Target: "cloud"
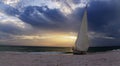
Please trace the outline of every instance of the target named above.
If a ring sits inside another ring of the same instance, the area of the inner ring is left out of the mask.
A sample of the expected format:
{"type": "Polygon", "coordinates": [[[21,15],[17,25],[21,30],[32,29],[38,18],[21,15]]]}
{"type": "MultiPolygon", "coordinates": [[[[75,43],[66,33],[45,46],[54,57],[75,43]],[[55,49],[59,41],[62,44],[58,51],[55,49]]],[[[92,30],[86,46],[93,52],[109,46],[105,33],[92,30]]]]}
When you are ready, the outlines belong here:
{"type": "Polygon", "coordinates": [[[42,7],[32,6],[28,6],[30,7],[26,7],[24,12],[21,14],[19,18],[25,22],[32,25],[33,26],[38,28],[49,29],[57,29],[58,27],[58,29],[62,28],[62,30],[65,26],[63,25],[68,25],[66,23],[68,19],[67,20],[67,16],[66,18],[58,9],[50,9],[46,7],[42,7]],[[47,10],[45,12],[43,8],[46,8],[47,10]]]}
{"type": "MultiPolygon", "coordinates": [[[[84,0],[30,0],[32,1],[26,0],[21,0],[15,3],[17,4],[13,6],[10,6],[13,4],[10,4],[0,3],[0,29],[1,33],[0,35],[2,38],[0,39],[7,39],[7,36],[9,36],[15,40],[18,39],[21,41],[25,41],[27,39],[36,39],[36,41],[39,37],[39,39],[43,36],[38,36],[38,34],[41,35],[44,33],[51,33],[48,31],[61,32],[73,32],[77,33],[79,31],[80,25],[82,19],[83,13],[85,9],[84,8],[86,4],[86,2],[89,2],[89,6],[87,10],[88,12],[88,24],[90,37],[91,41],[94,46],[100,45],[101,46],[106,46],[110,44],[111,45],[116,44],[114,45],[119,45],[120,41],[119,42],[120,36],[120,26],[119,28],[120,22],[119,24],[120,18],[119,20],[120,14],[119,1],[117,0],[114,1],[110,0],[88,0],[90,1],[84,0]]],[[[17,44],[17,41],[16,42],[17,44]]]]}
{"type": "Polygon", "coordinates": [[[5,4],[9,5],[13,7],[17,6],[15,5],[20,1],[18,0],[0,0],[2,2],[5,4]]]}
{"type": "Polygon", "coordinates": [[[19,15],[20,12],[15,8],[2,2],[0,0],[0,12],[6,13],[7,14],[13,16],[19,15]]]}
{"type": "MultiPolygon", "coordinates": [[[[115,12],[120,8],[115,8],[117,7],[118,7],[118,6],[115,1],[113,2],[106,0],[107,1],[103,0],[97,1],[98,0],[90,2],[90,5],[88,9],[88,17],[89,27],[89,31],[93,31],[96,32],[95,37],[100,39],[102,40],[107,39],[111,39],[115,40],[112,38],[117,38],[119,29],[119,26],[116,26],[120,24],[117,22],[119,22],[118,18],[119,16],[119,12],[115,12]],[[111,30],[108,30],[109,29],[111,30]]],[[[44,26],[42,27],[44,28],[48,28],[48,29],[50,28],[55,29],[53,28],[57,29],[58,27],[62,29],[75,31],[76,29],[78,30],[80,25],[79,25],[81,20],[83,11],[81,10],[84,10],[79,7],[79,3],[72,4],[75,3],[70,0],[66,0],[64,1],[57,1],[57,2],[59,5],[60,6],[55,9],[50,9],[50,7],[47,7],[48,6],[50,5],[47,5],[46,8],[46,11],[41,12],[44,14],[42,15],[44,15],[54,23],[52,24],[48,23],[50,22],[44,21],[43,20],[44,24],[38,23],[36,23],[40,25],[38,27],[44,26]],[[64,8],[63,9],[59,7],[61,7],[65,7],[68,11],[69,12],[65,11],[64,12],[64,8]],[[77,28],[72,29],[71,26],[75,27],[77,28]],[[67,12],[67,15],[69,16],[66,16],[66,12],[67,12]],[[62,17],[57,17],[60,16],[61,16],[62,14],[62,17]],[[55,15],[55,17],[53,16],[51,15],[55,15]],[[67,28],[68,27],[70,28],[67,28]]],[[[102,41],[103,43],[106,41],[102,41]]]]}
{"type": "Polygon", "coordinates": [[[26,30],[30,30],[32,27],[28,24],[23,22],[19,19],[16,17],[7,15],[1,12],[0,13],[0,31],[8,33],[17,34],[19,34],[23,32],[24,30],[26,33],[26,30]]]}

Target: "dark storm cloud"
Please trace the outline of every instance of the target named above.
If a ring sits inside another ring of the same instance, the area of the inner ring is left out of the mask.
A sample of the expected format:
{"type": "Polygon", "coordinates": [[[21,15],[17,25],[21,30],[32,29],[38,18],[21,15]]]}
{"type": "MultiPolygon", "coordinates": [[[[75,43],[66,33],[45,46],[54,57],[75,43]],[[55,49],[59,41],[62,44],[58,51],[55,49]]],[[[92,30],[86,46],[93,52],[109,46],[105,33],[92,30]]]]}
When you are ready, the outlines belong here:
{"type": "Polygon", "coordinates": [[[80,0],[72,0],[73,3],[78,4],[80,3],[80,0]]]}
{"type": "Polygon", "coordinates": [[[108,24],[111,20],[115,19],[117,14],[116,11],[115,7],[115,3],[109,4],[108,4],[105,2],[96,2],[98,1],[94,2],[90,4],[90,8],[88,8],[88,20],[91,27],[91,29],[95,30],[96,32],[98,30],[99,31],[104,29],[100,29],[103,28],[104,25],[108,24]]]}
{"type": "Polygon", "coordinates": [[[16,34],[18,34],[22,31],[17,27],[9,24],[3,25],[5,24],[0,24],[0,31],[7,33],[16,34]]]}
{"type": "Polygon", "coordinates": [[[120,16],[120,13],[117,11],[120,11],[119,8],[120,10],[119,6],[120,6],[118,2],[118,0],[117,1],[113,1],[109,0],[108,2],[100,1],[95,1],[90,3],[90,7],[88,9],[88,16],[89,30],[95,32],[97,32],[99,36],[99,32],[100,33],[104,36],[95,37],[95,35],[92,35],[96,38],[92,39],[92,45],[95,46],[93,45],[97,46],[95,45],[106,46],[119,45],[120,43],[120,34],[119,29],[120,31],[120,25],[119,27],[120,23],[120,18],[119,20],[120,16]]]}
{"type": "Polygon", "coordinates": [[[15,8],[11,6],[7,5],[0,1],[0,11],[2,11],[7,14],[9,15],[16,16],[14,15],[19,15],[19,11],[15,8]]]}
{"type": "MultiPolygon", "coordinates": [[[[24,23],[23,28],[21,25],[17,25],[20,23],[16,24],[13,22],[9,22],[11,23],[3,24],[5,23],[0,23],[0,30],[1,32],[13,35],[20,35],[31,34],[32,30],[30,26],[25,24],[24,23]],[[24,28],[24,26],[25,26],[25,27],[24,28]]],[[[16,19],[16,21],[17,21],[17,20],[16,19]]]]}
{"type": "Polygon", "coordinates": [[[107,4],[108,3],[100,2],[96,2],[98,1],[91,3],[91,5],[89,9],[88,10],[88,17],[89,25],[91,26],[89,26],[91,30],[99,32],[112,33],[112,32],[115,33],[113,32],[119,33],[117,31],[119,30],[120,26],[117,25],[120,25],[119,20],[120,22],[119,16],[120,18],[120,14],[117,12],[119,8],[116,9],[116,7],[118,7],[117,3],[115,2],[107,4]]]}
{"type": "Polygon", "coordinates": [[[66,27],[62,25],[66,25],[66,21],[68,21],[68,19],[63,15],[65,14],[63,14],[57,9],[50,9],[46,6],[42,7],[34,6],[29,6],[23,9],[26,9],[23,11],[25,12],[20,15],[20,19],[27,23],[28,23],[35,27],[46,29],[61,29],[59,28],[63,29],[66,27]],[[45,9],[47,10],[44,10],[45,9]]]}
{"type": "Polygon", "coordinates": [[[113,39],[115,40],[111,39],[107,39],[101,38],[103,39],[98,38],[100,39],[97,38],[95,40],[94,38],[91,42],[91,46],[120,46],[120,40],[119,42],[120,39],[113,39]]]}

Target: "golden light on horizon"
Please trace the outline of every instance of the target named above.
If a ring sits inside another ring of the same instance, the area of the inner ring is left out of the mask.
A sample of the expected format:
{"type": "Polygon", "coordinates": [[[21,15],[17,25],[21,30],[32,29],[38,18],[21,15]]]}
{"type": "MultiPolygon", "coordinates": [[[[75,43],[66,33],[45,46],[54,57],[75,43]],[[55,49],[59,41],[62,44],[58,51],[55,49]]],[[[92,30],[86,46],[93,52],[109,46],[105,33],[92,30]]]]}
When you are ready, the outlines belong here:
{"type": "Polygon", "coordinates": [[[74,42],[75,42],[76,36],[66,35],[52,35],[48,37],[50,38],[46,40],[47,42],[52,44],[56,46],[73,46],[74,42]]]}
{"type": "Polygon", "coordinates": [[[31,43],[31,44],[39,46],[64,46],[62,47],[67,46],[73,46],[75,42],[76,38],[76,36],[72,34],[62,33],[52,33],[48,34],[39,35],[35,35],[25,36],[27,35],[23,36],[17,36],[17,38],[27,41],[30,41],[31,43]]]}

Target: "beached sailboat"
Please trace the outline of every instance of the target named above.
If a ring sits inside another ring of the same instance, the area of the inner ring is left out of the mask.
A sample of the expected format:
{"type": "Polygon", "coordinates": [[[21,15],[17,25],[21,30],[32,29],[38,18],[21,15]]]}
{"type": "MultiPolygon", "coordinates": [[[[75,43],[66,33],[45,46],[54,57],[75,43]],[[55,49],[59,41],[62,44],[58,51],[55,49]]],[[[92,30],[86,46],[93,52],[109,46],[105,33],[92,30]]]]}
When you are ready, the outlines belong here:
{"type": "Polygon", "coordinates": [[[73,53],[76,54],[86,54],[87,51],[89,46],[88,32],[87,16],[87,8],[84,12],[83,18],[80,26],[80,30],[79,30],[78,34],[75,45],[73,49],[73,53]]]}

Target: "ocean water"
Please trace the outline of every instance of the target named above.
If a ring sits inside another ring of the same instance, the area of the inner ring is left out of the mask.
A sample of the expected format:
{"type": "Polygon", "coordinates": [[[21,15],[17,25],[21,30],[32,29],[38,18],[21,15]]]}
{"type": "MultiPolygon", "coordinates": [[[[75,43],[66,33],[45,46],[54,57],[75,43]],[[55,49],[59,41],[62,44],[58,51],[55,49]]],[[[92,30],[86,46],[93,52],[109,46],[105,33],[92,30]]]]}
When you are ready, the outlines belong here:
{"type": "Polygon", "coordinates": [[[88,52],[102,52],[109,51],[116,50],[120,49],[120,46],[105,46],[103,47],[90,47],[88,50],[88,52]]]}
{"type": "MultiPolygon", "coordinates": [[[[26,53],[37,54],[72,54],[72,47],[48,47],[34,46],[5,46],[1,45],[0,47],[0,51],[3,52],[26,52],[24,53],[28,52],[26,53]]],[[[114,50],[120,49],[120,46],[111,46],[109,47],[91,47],[88,49],[88,53],[101,52],[109,51],[114,50]]]]}
{"type": "Polygon", "coordinates": [[[3,52],[3,51],[8,52],[28,52],[34,54],[67,54],[72,52],[71,48],[72,49],[71,47],[48,47],[34,46],[0,46],[0,51],[3,52]]]}

